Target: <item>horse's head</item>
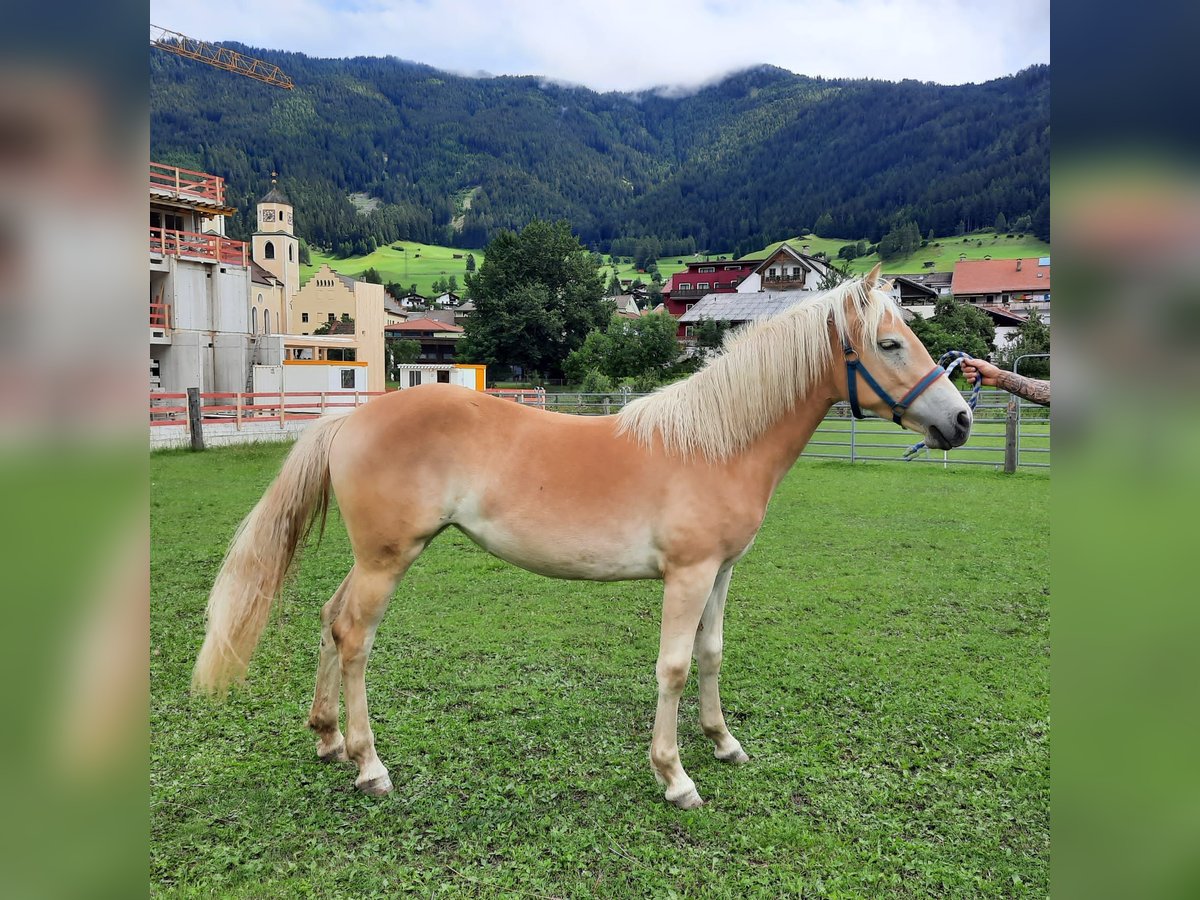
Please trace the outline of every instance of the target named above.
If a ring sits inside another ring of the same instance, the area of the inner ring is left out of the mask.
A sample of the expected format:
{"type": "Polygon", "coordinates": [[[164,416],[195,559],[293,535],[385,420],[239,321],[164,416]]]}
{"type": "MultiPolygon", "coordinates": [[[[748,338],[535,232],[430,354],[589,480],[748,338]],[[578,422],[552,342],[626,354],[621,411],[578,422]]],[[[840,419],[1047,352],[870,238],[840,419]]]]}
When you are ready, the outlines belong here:
{"type": "Polygon", "coordinates": [[[876,266],[847,296],[843,346],[837,349],[846,361],[838,384],[842,399],[850,402],[857,416],[859,407],[869,409],[885,419],[889,418],[908,429],[921,434],[930,448],[945,450],[960,446],[968,439],[972,423],[972,412],[960,393],[940,370],[921,342],[904,321],[898,308],[878,286],[880,267],[876,266]]]}

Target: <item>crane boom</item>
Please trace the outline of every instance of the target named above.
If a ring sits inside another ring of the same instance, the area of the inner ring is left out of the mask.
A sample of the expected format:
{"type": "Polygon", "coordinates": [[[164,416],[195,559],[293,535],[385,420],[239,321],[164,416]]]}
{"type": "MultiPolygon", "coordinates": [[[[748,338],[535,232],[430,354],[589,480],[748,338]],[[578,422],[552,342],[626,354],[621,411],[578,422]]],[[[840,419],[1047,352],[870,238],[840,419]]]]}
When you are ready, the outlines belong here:
{"type": "Polygon", "coordinates": [[[224,47],[218,46],[151,24],[150,45],[157,48],[222,69],[240,74],[289,90],[294,89],[294,83],[278,66],[224,47]]]}

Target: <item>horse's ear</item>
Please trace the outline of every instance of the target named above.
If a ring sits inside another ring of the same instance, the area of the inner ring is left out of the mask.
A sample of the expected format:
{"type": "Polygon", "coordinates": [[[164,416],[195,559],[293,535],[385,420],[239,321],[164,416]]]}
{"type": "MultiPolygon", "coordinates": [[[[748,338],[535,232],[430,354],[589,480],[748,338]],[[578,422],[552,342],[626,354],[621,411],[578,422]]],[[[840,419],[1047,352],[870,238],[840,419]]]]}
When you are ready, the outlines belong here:
{"type": "Polygon", "coordinates": [[[874,288],[877,284],[879,280],[881,272],[881,263],[877,263],[864,278],[864,282],[868,288],[874,288]]]}

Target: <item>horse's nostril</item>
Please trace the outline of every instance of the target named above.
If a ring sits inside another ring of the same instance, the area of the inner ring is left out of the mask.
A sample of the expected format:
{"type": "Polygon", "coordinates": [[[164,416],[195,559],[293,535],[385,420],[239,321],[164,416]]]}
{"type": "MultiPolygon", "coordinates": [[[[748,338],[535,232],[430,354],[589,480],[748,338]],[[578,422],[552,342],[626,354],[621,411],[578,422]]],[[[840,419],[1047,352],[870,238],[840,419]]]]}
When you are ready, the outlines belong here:
{"type": "Polygon", "coordinates": [[[971,423],[971,417],[967,411],[963,410],[958,413],[956,420],[959,427],[965,430],[969,428],[971,423]]]}

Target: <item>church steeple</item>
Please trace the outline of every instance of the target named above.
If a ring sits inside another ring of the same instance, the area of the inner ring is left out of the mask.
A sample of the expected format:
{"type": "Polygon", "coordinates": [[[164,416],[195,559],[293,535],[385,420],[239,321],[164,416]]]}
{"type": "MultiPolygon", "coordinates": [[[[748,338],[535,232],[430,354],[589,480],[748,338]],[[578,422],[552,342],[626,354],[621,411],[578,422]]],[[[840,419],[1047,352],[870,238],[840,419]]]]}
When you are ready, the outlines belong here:
{"type": "MultiPolygon", "coordinates": [[[[271,188],[257,203],[257,226],[252,238],[252,257],[254,261],[272,274],[284,285],[285,297],[285,317],[290,306],[292,296],[299,288],[299,243],[294,234],[293,209],[291,202],[279,187],[276,172],[271,172],[271,188]]],[[[290,324],[285,320],[285,327],[290,324]]]]}

